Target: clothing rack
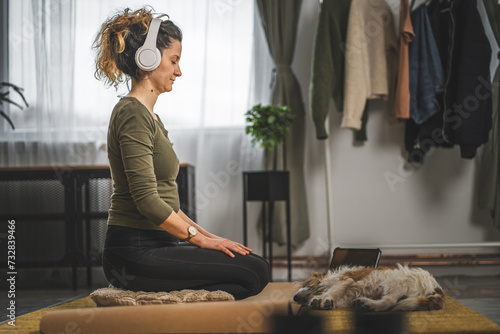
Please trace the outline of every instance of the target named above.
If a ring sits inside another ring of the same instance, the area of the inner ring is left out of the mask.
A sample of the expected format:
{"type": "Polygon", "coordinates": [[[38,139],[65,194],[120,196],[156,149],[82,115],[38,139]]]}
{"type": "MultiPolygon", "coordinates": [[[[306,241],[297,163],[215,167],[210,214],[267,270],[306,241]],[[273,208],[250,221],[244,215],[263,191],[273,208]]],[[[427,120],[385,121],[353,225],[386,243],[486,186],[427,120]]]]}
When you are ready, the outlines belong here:
{"type": "MultiPolygon", "coordinates": [[[[333,212],[332,194],[331,175],[330,146],[329,139],[326,139],[324,145],[325,155],[325,179],[326,183],[325,187],[326,197],[327,233],[327,237],[329,250],[329,254],[332,254],[333,249],[338,246],[357,248],[371,248],[394,249],[420,249],[443,248],[472,248],[476,247],[481,248],[500,248],[500,241],[494,242],[479,242],[447,243],[430,243],[396,244],[380,244],[376,245],[370,244],[350,244],[338,243],[333,240],[334,235],[333,212]]],[[[431,1],[425,0],[423,1],[409,0],[411,8],[425,4],[427,4],[431,1]]],[[[329,124],[327,117],[326,124],[329,124]]],[[[327,126],[327,133],[330,126],[327,126]]],[[[318,0],[321,5],[322,1],[318,0]]]]}
{"type": "MultiPolygon", "coordinates": [[[[331,186],[330,177],[331,173],[330,158],[330,144],[328,139],[324,140],[325,146],[324,144],[325,154],[325,166],[326,196],[327,226],[327,234],[328,238],[329,254],[333,254],[333,248],[334,250],[332,238],[333,234],[333,219],[332,210],[333,206],[331,202],[331,186]]],[[[327,116],[327,125],[329,119],[327,116]]],[[[327,133],[329,128],[327,127],[327,133]]]]}

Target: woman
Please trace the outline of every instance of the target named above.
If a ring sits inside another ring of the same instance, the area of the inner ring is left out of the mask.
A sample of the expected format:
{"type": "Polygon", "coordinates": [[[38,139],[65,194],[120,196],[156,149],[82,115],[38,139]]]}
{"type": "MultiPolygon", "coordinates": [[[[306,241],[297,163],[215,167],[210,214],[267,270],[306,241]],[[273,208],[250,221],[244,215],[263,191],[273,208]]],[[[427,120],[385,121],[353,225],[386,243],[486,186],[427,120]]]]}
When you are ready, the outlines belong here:
{"type": "Polygon", "coordinates": [[[133,290],[156,291],[168,291],[184,289],[224,290],[239,300],[258,293],[269,283],[269,267],[267,261],[252,253],[251,249],[239,243],[213,235],[196,224],[180,210],[176,182],[179,162],[160,118],[153,111],[157,99],[160,94],[171,91],[175,80],[182,75],[179,65],[182,48],[182,32],[171,20],[153,19],[151,10],[144,8],[132,12],[128,8],[105,21],[92,46],[97,50],[95,77],[117,87],[126,77],[131,79],[131,89],[127,96],[122,98],[113,109],[108,130],[108,155],[114,187],[103,254],[103,270],[109,282],[117,287],[133,290]],[[187,247],[179,243],[179,239],[191,244],[187,247]]]}

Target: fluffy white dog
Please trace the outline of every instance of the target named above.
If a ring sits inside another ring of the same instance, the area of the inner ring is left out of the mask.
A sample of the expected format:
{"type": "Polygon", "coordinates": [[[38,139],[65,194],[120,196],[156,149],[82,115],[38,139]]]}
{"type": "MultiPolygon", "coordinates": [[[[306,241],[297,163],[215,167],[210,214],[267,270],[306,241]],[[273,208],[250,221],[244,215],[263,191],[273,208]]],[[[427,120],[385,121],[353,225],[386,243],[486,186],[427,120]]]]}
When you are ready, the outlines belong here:
{"type": "Polygon", "coordinates": [[[302,282],[302,287],[294,297],[295,301],[314,309],[328,309],[350,307],[360,307],[365,311],[401,311],[438,310],[443,308],[444,300],[444,294],[441,287],[430,273],[420,268],[411,268],[399,264],[395,267],[374,267],[343,266],[333,271],[329,270],[325,275],[313,272],[311,277],[302,282]]]}

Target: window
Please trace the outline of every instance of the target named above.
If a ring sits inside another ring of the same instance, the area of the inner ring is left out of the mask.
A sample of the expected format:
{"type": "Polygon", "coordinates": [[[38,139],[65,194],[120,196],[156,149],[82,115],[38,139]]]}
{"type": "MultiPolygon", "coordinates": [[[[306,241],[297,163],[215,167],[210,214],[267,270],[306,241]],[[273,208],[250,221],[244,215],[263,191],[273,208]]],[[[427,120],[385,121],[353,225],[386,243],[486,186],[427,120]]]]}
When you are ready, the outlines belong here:
{"type": "MultiPolygon", "coordinates": [[[[11,107],[11,116],[17,128],[12,136],[25,139],[28,133],[39,140],[38,131],[57,132],[62,140],[75,140],[90,135],[103,139],[110,113],[117,100],[117,95],[126,93],[125,85],[117,93],[113,87],[106,89],[102,83],[94,78],[94,54],[91,45],[100,26],[107,17],[124,8],[122,1],[78,0],[38,2],[24,0],[11,2],[9,17],[21,18],[10,22],[10,81],[24,88],[31,108],[22,111],[11,107]]],[[[242,127],[244,123],[244,113],[248,108],[253,29],[253,1],[219,0],[208,1],[192,0],[155,0],[147,2],[159,13],[166,13],[183,31],[183,52],[180,64],[183,75],[175,84],[173,92],[160,96],[155,109],[168,128],[242,127]]],[[[127,6],[135,10],[143,5],[144,1],[128,1],[127,6]]]]}
{"type": "MultiPolygon", "coordinates": [[[[242,236],[232,225],[241,225],[241,175],[227,174],[228,166],[245,170],[258,169],[262,164],[262,151],[251,147],[244,131],[244,114],[250,107],[250,93],[253,89],[251,72],[255,69],[253,65],[254,0],[152,0],[147,2],[158,12],[167,14],[183,31],[183,52],[180,64],[183,75],[176,81],[172,92],[161,95],[155,107],[166,127],[180,161],[194,165],[196,169],[196,194],[199,222],[216,233],[232,238],[242,236]],[[227,175],[223,184],[217,176],[227,175]]],[[[24,110],[11,108],[11,116],[16,126],[15,132],[5,125],[0,133],[0,143],[7,149],[0,149],[0,166],[107,164],[106,143],[107,126],[112,109],[118,100],[117,95],[126,93],[125,85],[117,93],[114,88],[107,88],[94,78],[94,53],[91,46],[95,36],[104,20],[123,7],[123,1],[109,0],[47,0],[43,1],[11,0],[9,11],[9,29],[10,81],[24,88],[30,107],[24,110]]],[[[144,1],[132,0],[126,3],[132,9],[142,8],[144,1]]]]}

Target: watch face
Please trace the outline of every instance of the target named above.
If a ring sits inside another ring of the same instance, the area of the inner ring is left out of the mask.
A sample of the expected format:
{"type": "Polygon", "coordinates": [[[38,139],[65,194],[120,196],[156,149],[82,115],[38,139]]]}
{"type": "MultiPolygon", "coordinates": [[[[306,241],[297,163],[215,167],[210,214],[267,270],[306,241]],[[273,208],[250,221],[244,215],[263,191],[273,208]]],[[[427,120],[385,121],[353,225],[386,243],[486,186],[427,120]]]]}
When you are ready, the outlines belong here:
{"type": "Polygon", "coordinates": [[[190,226],[188,229],[189,233],[194,236],[195,235],[197,234],[197,230],[194,226],[190,226]]]}

